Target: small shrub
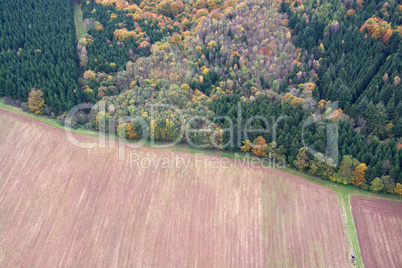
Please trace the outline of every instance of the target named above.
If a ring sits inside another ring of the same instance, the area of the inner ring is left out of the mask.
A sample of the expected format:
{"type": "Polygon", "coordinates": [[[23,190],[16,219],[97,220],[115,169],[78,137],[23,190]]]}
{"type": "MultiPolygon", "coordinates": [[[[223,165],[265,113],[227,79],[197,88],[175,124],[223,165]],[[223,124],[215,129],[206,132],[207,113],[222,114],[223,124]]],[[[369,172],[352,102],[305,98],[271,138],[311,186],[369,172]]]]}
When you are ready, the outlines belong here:
{"type": "Polygon", "coordinates": [[[21,108],[24,112],[28,112],[29,110],[27,103],[23,103],[21,104],[21,108]]]}
{"type": "Polygon", "coordinates": [[[79,124],[84,125],[87,123],[88,123],[88,118],[86,114],[82,113],[77,116],[77,120],[79,124]]]}
{"type": "Polygon", "coordinates": [[[3,103],[7,105],[9,105],[19,108],[21,107],[21,102],[20,100],[16,100],[9,97],[4,97],[3,99],[3,103]]]}
{"type": "Polygon", "coordinates": [[[46,114],[44,115],[50,116],[52,114],[51,110],[47,105],[43,110],[43,114],[46,114]]]}

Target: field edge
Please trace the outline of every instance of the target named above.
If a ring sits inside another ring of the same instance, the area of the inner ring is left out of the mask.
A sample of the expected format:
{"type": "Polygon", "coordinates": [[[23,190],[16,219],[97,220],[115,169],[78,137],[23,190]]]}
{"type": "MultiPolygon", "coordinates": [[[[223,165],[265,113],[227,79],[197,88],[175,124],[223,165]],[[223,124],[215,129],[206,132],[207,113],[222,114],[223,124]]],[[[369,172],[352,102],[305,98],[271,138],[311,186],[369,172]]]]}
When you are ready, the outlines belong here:
{"type": "MultiPolygon", "coordinates": [[[[402,199],[397,196],[381,193],[376,194],[371,192],[365,191],[352,185],[337,184],[333,182],[309,175],[309,174],[287,167],[283,168],[271,167],[273,169],[283,171],[287,173],[307,180],[333,190],[337,193],[350,197],[351,196],[361,196],[371,198],[398,202],[402,202],[402,199]]],[[[163,150],[168,150],[174,152],[180,152],[194,154],[200,153],[206,155],[222,157],[232,159],[236,159],[236,156],[245,154],[241,152],[233,152],[223,151],[216,149],[201,149],[193,148],[186,144],[179,143],[171,147],[162,149],[163,150]]],[[[0,99],[0,110],[3,109],[38,121],[57,128],[59,129],[66,130],[65,126],[59,124],[56,119],[46,116],[34,114],[22,111],[20,108],[4,104],[1,97],[0,99]]],[[[82,127],[75,129],[70,128],[69,131],[80,135],[92,137],[100,137],[99,132],[82,127]]],[[[117,135],[113,135],[110,138],[108,135],[104,138],[120,142],[129,143],[125,141],[119,141],[117,135]]],[[[147,141],[142,147],[151,148],[152,146],[151,141],[147,141]]],[[[163,142],[154,142],[158,145],[163,145],[163,142]]],[[[250,157],[249,163],[253,161],[253,157],[250,157]]]]}

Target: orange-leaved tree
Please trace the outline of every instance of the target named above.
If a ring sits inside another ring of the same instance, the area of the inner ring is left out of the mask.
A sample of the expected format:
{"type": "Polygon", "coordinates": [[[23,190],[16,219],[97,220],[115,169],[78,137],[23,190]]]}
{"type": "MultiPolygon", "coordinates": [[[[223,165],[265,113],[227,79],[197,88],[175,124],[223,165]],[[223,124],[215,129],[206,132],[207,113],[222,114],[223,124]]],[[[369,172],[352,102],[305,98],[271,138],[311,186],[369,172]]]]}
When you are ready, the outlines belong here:
{"type": "Polygon", "coordinates": [[[365,172],[367,168],[367,166],[365,163],[361,163],[363,164],[358,165],[355,169],[353,173],[354,177],[353,182],[353,184],[357,187],[361,186],[366,180],[365,176],[365,172]]]}
{"type": "Polygon", "coordinates": [[[261,135],[254,140],[254,146],[252,150],[252,151],[255,155],[265,157],[266,155],[266,150],[268,146],[265,140],[261,135]]]}
{"type": "Polygon", "coordinates": [[[132,130],[131,125],[132,124],[128,123],[126,129],[127,137],[130,139],[136,139],[140,138],[139,135],[132,130]]]}
{"type": "Polygon", "coordinates": [[[39,89],[35,90],[33,90],[29,93],[28,102],[28,107],[30,111],[36,114],[42,114],[44,107],[46,106],[44,102],[43,96],[43,92],[39,89]]]}
{"type": "Polygon", "coordinates": [[[130,123],[123,123],[118,127],[117,132],[120,137],[126,137],[130,139],[136,139],[140,138],[139,135],[132,130],[130,123]]]}

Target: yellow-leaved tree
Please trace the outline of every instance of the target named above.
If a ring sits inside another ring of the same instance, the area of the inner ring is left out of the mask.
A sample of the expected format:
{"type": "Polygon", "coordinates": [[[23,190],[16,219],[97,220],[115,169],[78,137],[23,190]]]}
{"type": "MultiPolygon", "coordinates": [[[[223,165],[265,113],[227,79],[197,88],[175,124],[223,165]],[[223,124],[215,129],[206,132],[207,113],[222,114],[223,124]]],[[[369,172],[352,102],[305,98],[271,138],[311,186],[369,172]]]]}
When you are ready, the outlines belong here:
{"type": "Polygon", "coordinates": [[[39,89],[35,90],[33,90],[29,93],[28,102],[28,107],[30,111],[36,114],[42,114],[44,107],[46,106],[44,102],[43,96],[43,92],[39,89]]]}
{"type": "Polygon", "coordinates": [[[401,196],[402,196],[402,185],[399,183],[397,183],[395,188],[394,189],[395,193],[401,196]]]}
{"type": "Polygon", "coordinates": [[[246,152],[246,153],[250,151],[252,147],[252,145],[250,141],[248,140],[244,141],[242,141],[243,145],[242,147],[241,145],[241,150],[242,152],[246,152]]]}

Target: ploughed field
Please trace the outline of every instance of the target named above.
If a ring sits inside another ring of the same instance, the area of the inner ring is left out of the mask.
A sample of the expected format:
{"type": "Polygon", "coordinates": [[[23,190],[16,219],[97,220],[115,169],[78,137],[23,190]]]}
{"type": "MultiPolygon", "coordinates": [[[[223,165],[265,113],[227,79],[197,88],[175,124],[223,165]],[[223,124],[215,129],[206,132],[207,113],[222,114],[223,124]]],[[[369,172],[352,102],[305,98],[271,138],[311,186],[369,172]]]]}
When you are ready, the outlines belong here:
{"type": "Polygon", "coordinates": [[[373,199],[355,196],[351,198],[352,211],[356,225],[358,238],[365,267],[402,267],[402,203],[390,201],[373,199]]]}
{"type": "MultiPolygon", "coordinates": [[[[131,267],[135,266],[180,267],[192,266],[211,267],[350,267],[349,256],[351,252],[346,231],[346,217],[335,192],[331,190],[281,171],[254,166],[242,166],[239,161],[146,148],[128,149],[122,154],[126,160],[119,160],[119,143],[113,148],[106,143],[106,148],[81,149],[71,144],[67,139],[64,131],[0,108],[0,267],[131,267]],[[151,160],[166,163],[156,168],[151,165],[151,160]],[[216,169],[216,161],[221,161],[222,167],[216,169]]],[[[94,138],[75,135],[79,140],[87,142],[100,141],[94,138]]]]}

